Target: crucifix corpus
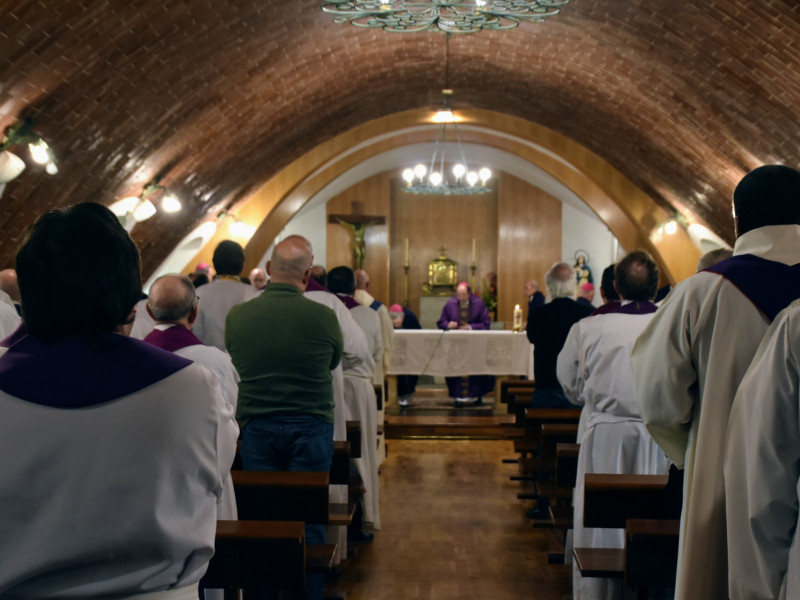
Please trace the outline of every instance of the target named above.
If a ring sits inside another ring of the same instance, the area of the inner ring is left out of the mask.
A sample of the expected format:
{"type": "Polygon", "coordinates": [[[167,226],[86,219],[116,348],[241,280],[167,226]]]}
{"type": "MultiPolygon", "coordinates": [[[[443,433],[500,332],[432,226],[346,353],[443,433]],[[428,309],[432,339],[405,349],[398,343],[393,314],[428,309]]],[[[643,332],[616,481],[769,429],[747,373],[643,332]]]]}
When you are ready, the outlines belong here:
{"type": "Polygon", "coordinates": [[[369,226],[385,224],[386,220],[385,216],[367,215],[363,215],[363,203],[355,200],[352,204],[352,214],[333,214],[329,215],[329,223],[337,223],[350,229],[353,234],[353,252],[355,269],[362,269],[366,253],[365,235],[366,230],[369,226]]]}

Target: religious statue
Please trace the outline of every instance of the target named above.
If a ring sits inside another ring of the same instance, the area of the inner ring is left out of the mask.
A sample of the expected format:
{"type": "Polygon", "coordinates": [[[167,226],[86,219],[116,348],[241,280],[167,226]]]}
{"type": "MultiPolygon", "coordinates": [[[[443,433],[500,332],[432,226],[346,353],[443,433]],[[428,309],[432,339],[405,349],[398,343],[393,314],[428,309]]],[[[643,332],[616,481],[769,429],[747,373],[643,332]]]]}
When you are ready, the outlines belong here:
{"type": "Polygon", "coordinates": [[[359,201],[352,201],[352,214],[331,214],[328,218],[328,223],[335,223],[349,228],[353,233],[353,255],[354,259],[353,264],[354,269],[363,269],[366,255],[366,245],[365,236],[367,228],[374,225],[382,225],[386,223],[386,217],[379,215],[367,215],[363,214],[363,203],[359,201]]]}
{"type": "Polygon", "coordinates": [[[584,250],[578,250],[575,254],[576,261],[574,267],[578,287],[586,283],[593,283],[593,279],[591,270],[588,266],[589,256],[584,250]]]}
{"type": "Polygon", "coordinates": [[[352,222],[346,221],[337,217],[336,222],[353,230],[353,248],[355,269],[363,269],[364,261],[366,254],[366,250],[365,235],[367,227],[374,225],[379,224],[377,221],[365,222],[352,222]]]}

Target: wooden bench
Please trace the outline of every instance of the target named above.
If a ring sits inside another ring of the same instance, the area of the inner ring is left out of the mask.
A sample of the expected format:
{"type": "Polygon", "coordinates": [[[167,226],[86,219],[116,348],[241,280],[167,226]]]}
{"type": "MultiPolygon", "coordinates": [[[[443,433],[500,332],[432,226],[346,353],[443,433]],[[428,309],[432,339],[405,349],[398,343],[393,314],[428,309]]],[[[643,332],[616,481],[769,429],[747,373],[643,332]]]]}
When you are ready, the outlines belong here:
{"type": "Polygon", "coordinates": [[[362,456],[361,439],[361,425],[360,421],[347,420],[346,423],[346,436],[347,440],[350,444],[350,458],[359,458],[362,456]]]}
{"type": "Polygon", "coordinates": [[[305,546],[304,523],[295,521],[217,521],[215,551],[203,580],[204,587],[210,589],[224,589],[226,600],[238,598],[238,591],[242,589],[258,589],[270,592],[287,592],[298,598],[302,597],[306,572],[328,572],[332,568],[336,545],[332,544],[305,546]]]}
{"type": "Polygon", "coordinates": [[[599,577],[624,578],[627,585],[636,591],[637,597],[646,598],[650,587],[669,587],[674,584],[678,554],[679,523],[682,495],[682,473],[674,471],[672,479],[667,475],[585,474],[584,525],[588,527],[626,528],[625,548],[613,549],[575,547],[573,553],[579,570],[584,577],[599,577]]]}
{"type": "Polygon", "coordinates": [[[556,469],[555,476],[556,484],[563,487],[574,488],[576,483],[580,445],[577,443],[558,443],[556,447],[556,469]]]}
{"type": "Polygon", "coordinates": [[[301,521],[311,524],[348,525],[352,522],[353,511],[355,507],[349,504],[330,504],[328,496],[329,473],[321,472],[252,471],[231,471],[236,497],[239,519],[244,520],[270,520],[301,521]]]}

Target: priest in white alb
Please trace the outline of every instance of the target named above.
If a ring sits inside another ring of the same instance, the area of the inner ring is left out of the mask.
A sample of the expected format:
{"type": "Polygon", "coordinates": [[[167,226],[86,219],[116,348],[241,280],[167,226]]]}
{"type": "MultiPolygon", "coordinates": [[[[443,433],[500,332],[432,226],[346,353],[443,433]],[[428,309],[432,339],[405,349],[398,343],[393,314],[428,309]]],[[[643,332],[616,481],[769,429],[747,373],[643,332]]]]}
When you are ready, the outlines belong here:
{"type": "Polygon", "coordinates": [[[800,297],[800,283],[793,266],[800,262],[800,172],[786,166],[768,165],[754,169],[741,180],[732,195],[737,238],[732,256],[676,285],[636,343],[632,356],[635,390],[644,422],[653,437],[678,468],[686,469],[675,599],[728,598],[728,572],[723,455],[729,414],[736,391],[772,319],[794,299],[800,297]]]}
{"type": "MultiPolygon", "coordinates": [[[[584,477],[585,473],[666,474],[669,468],[668,460],[644,427],[634,395],[630,357],[631,350],[639,334],[650,321],[656,310],[653,300],[658,288],[659,275],[657,266],[646,252],[635,250],[624,257],[615,267],[615,286],[622,300],[614,312],[585,318],[573,324],[557,360],[557,376],[567,398],[574,404],[584,407],[585,429],[581,438],[574,501],[574,547],[579,548],[625,548],[624,529],[586,528],[583,524],[584,494],[584,477]]],[[[573,570],[573,599],[578,600],[615,600],[623,598],[624,584],[622,580],[594,577],[583,577],[575,564],[573,570]]]]}

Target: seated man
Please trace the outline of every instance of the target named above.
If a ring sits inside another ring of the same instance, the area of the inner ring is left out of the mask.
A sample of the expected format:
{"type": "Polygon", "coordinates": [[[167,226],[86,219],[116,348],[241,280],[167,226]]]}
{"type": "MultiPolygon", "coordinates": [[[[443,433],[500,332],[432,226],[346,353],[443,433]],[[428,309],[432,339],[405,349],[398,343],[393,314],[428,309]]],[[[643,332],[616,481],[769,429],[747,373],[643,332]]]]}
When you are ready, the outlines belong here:
{"type": "Polygon", "coordinates": [[[138,250],[113,213],[99,204],[86,203],[47,213],[36,222],[24,241],[16,260],[25,324],[0,347],[0,536],[0,596],[10,598],[152,598],[197,599],[199,581],[214,550],[217,502],[235,454],[237,426],[210,372],[186,359],[113,332],[132,318],[132,309],[142,293],[138,250]]]}
{"type": "MultiPolygon", "coordinates": [[[[437,324],[440,329],[447,330],[457,329],[468,330],[486,330],[490,328],[491,319],[485,303],[476,295],[472,293],[467,283],[462,282],[457,285],[456,295],[445,304],[437,324]]],[[[494,388],[494,376],[488,375],[474,375],[467,377],[446,377],[450,397],[454,399],[456,407],[480,404],[483,396],[494,388]]]]}
{"type": "MultiPolygon", "coordinates": [[[[398,304],[395,304],[390,307],[389,312],[393,325],[395,329],[422,329],[421,325],[415,314],[408,308],[402,307],[398,304]]],[[[414,393],[419,378],[418,375],[397,375],[397,387],[398,403],[400,407],[405,407],[409,406],[414,393]]]]}

